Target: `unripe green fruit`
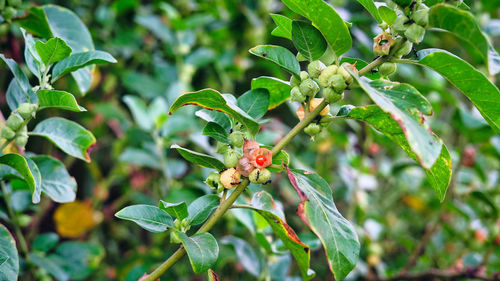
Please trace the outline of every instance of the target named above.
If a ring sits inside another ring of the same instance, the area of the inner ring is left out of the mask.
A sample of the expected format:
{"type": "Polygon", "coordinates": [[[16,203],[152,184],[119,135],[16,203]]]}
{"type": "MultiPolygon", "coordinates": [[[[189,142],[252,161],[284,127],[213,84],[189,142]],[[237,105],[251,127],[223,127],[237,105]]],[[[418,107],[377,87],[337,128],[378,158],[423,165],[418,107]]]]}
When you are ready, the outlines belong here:
{"type": "Polygon", "coordinates": [[[336,91],[332,88],[328,87],[323,89],[323,97],[331,104],[335,103],[342,99],[343,97],[343,92],[338,92],[336,91]]]}
{"type": "Polygon", "coordinates": [[[220,154],[222,154],[226,153],[229,148],[229,147],[226,143],[218,142],[217,141],[216,148],[216,152],[220,154]]]}
{"type": "Polygon", "coordinates": [[[344,79],[347,84],[352,84],[353,82],[353,78],[351,74],[346,70],[346,67],[349,67],[349,64],[347,63],[343,63],[341,67],[340,66],[337,72],[337,73],[342,75],[344,79]]]}
{"type": "Polygon", "coordinates": [[[398,33],[404,33],[409,26],[407,23],[409,20],[409,18],[403,15],[401,15],[396,18],[392,26],[393,30],[397,32],[398,33]]]}
{"type": "Polygon", "coordinates": [[[14,8],[9,6],[10,7],[6,7],[2,13],[2,15],[5,19],[5,20],[9,21],[14,17],[16,16],[17,12],[18,11],[14,8]]]}
{"type": "Polygon", "coordinates": [[[412,42],[417,44],[421,42],[423,40],[425,33],[425,28],[415,23],[413,23],[404,33],[408,40],[412,42]]]}
{"type": "Polygon", "coordinates": [[[250,172],[249,177],[248,177],[250,182],[256,184],[260,183],[259,182],[260,172],[260,170],[256,168],[250,172]]]}
{"type": "Polygon", "coordinates": [[[16,114],[11,114],[8,118],[5,124],[8,127],[14,131],[15,131],[19,130],[24,122],[23,118],[16,114]]]}
{"type": "Polygon", "coordinates": [[[334,65],[329,65],[331,66],[326,67],[321,73],[318,79],[319,83],[322,87],[328,87],[329,80],[332,75],[337,74],[338,70],[338,66],[334,65]]]}
{"type": "Polygon", "coordinates": [[[309,78],[301,82],[299,88],[301,93],[307,96],[313,96],[317,93],[318,93],[320,89],[316,82],[313,80],[309,78]]]}
{"type": "Polygon", "coordinates": [[[296,101],[301,103],[305,101],[306,100],[306,96],[301,92],[298,86],[295,87],[293,87],[290,93],[292,102],[293,101],[296,101]]]}
{"type": "Polygon", "coordinates": [[[217,189],[219,185],[220,175],[219,173],[215,172],[211,172],[205,181],[206,184],[212,189],[217,189]]]}
{"type": "Polygon", "coordinates": [[[292,75],[290,79],[290,84],[292,87],[296,87],[300,85],[301,80],[294,75],[292,75]]]}
{"type": "Polygon", "coordinates": [[[232,133],[231,133],[229,137],[230,137],[231,144],[235,147],[242,147],[244,143],[244,136],[243,132],[236,131],[232,133]]]}
{"type": "Polygon", "coordinates": [[[428,8],[426,9],[421,9],[414,12],[413,15],[412,19],[419,25],[423,27],[425,27],[428,25],[429,19],[429,10],[428,8]]]}
{"type": "Polygon", "coordinates": [[[320,60],[315,60],[308,65],[308,69],[309,75],[313,78],[318,78],[321,73],[326,67],[320,60]]]}
{"type": "Polygon", "coordinates": [[[181,221],[181,225],[184,230],[188,230],[190,225],[190,220],[189,218],[185,218],[181,221]]]}
{"type": "Polygon", "coordinates": [[[305,71],[301,71],[300,73],[300,77],[301,81],[303,81],[307,79],[309,79],[310,76],[308,75],[310,74],[305,71]]]}
{"type": "Polygon", "coordinates": [[[304,132],[312,137],[316,136],[319,132],[320,132],[321,128],[318,124],[314,123],[310,123],[304,130],[304,132]]]}
{"type": "Polygon", "coordinates": [[[395,63],[389,62],[385,62],[379,67],[379,71],[380,75],[384,77],[389,75],[395,72],[397,68],[397,66],[395,63]]]}
{"type": "Polygon", "coordinates": [[[224,163],[227,168],[231,168],[236,167],[240,158],[241,158],[238,152],[235,151],[231,149],[228,149],[224,155],[223,157],[224,159],[224,163]]]}
{"type": "Polygon", "coordinates": [[[21,227],[25,227],[29,225],[31,223],[32,219],[32,217],[28,215],[24,214],[21,214],[18,218],[18,222],[21,227]]]}
{"type": "Polygon", "coordinates": [[[264,184],[268,182],[269,181],[271,177],[271,173],[268,169],[264,168],[261,170],[260,171],[259,180],[257,181],[261,184],[264,184]]]}
{"type": "Polygon", "coordinates": [[[395,54],[396,57],[400,58],[409,54],[411,51],[413,47],[413,43],[409,41],[405,41],[403,45],[401,47],[395,54]]]}
{"type": "Polygon", "coordinates": [[[343,77],[341,74],[335,74],[330,77],[328,84],[331,88],[332,86],[336,92],[343,92],[347,86],[343,77]]]}
{"type": "Polygon", "coordinates": [[[28,136],[26,135],[18,135],[15,139],[15,141],[16,145],[17,145],[24,148],[26,145],[28,141],[28,136]]]}
{"type": "Polygon", "coordinates": [[[34,112],[36,112],[37,107],[38,106],[27,103],[23,103],[19,105],[19,107],[15,110],[25,119],[30,118],[34,116],[34,112]]]}
{"type": "Polygon", "coordinates": [[[7,127],[3,127],[0,134],[1,134],[1,137],[6,139],[9,140],[13,139],[14,138],[16,134],[11,128],[6,126],[7,127]]]}

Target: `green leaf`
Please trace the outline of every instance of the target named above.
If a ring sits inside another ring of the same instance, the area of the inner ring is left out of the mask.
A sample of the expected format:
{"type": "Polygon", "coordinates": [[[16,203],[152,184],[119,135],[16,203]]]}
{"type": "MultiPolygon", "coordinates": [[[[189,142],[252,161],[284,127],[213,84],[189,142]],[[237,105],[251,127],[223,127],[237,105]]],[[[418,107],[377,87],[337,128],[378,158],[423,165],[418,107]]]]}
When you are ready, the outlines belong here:
{"type": "Polygon", "coordinates": [[[285,16],[278,14],[271,14],[271,16],[277,27],[270,33],[274,36],[286,38],[290,40],[292,40],[292,33],[291,35],[292,27],[292,20],[285,16]]]}
{"type": "Polygon", "coordinates": [[[259,88],[266,89],[269,93],[269,103],[268,110],[273,109],[280,105],[289,99],[290,97],[291,86],[290,86],[289,82],[284,81],[273,77],[261,76],[252,80],[251,85],[252,90],[259,89],[259,88]]]}
{"type": "Polygon", "coordinates": [[[0,164],[6,165],[12,168],[17,171],[22,178],[28,185],[32,193],[32,202],[36,203],[40,202],[40,197],[42,189],[41,182],[41,177],[39,169],[33,161],[18,154],[11,153],[0,156],[0,164]]]}
{"type": "Polygon", "coordinates": [[[226,98],[218,92],[212,89],[205,89],[195,92],[187,93],[180,96],[170,107],[169,114],[173,113],[183,106],[190,104],[198,105],[207,109],[221,111],[231,116],[246,127],[253,136],[259,131],[259,124],[230,100],[226,98]]]}
{"type": "Polygon", "coordinates": [[[182,220],[187,217],[188,217],[188,210],[187,205],[185,202],[171,203],[161,200],[160,200],[159,204],[159,208],[165,211],[174,217],[180,220],[182,220]]]}
{"type": "Polygon", "coordinates": [[[360,4],[364,6],[367,11],[376,19],[378,23],[382,23],[383,20],[382,19],[380,13],[379,15],[379,11],[372,0],[357,0],[360,4]]]}
{"type": "Polygon", "coordinates": [[[128,106],[132,114],[135,121],[143,130],[150,131],[153,127],[153,121],[151,117],[148,113],[148,108],[146,104],[143,100],[136,96],[127,95],[123,97],[124,103],[128,106]]]}
{"type": "Polygon", "coordinates": [[[391,114],[392,118],[398,122],[407,139],[411,149],[415,154],[420,164],[426,169],[430,169],[440,155],[442,147],[442,143],[437,140],[431,132],[421,124],[423,120],[419,113],[430,115],[432,112],[432,108],[428,101],[411,85],[381,80],[375,80],[371,81],[365,78],[361,78],[353,72],[349,70],[353,76],[358,82],[363,89],[378,106],[385,112],[391,114]]]}
{"type": "Polygon", "coordinates": [[[209,269],[207,273],[208,277],[208,280],[211,281],[218,281],[220,280],[218,276],[216,274],[212,269],[209,269]]]}
{"type": "Polygon", "coordinates": [[[54,259],[50,256],[48,257],[37,254],[32,253],[28,255],[30,260],[31,261],[37,266],[43,269],[59,281],[65,281],[69,280],[69,276],[67,272],[58,264],[57,259],[54,259]]]}
{"type": "Polygon", "coordinates": [[[48,39],[53,37],[52,32],[48,23],[48,20],[44,11],[41,7],[32,6],[29,10],[27,15],[21,18],[16,21],[20,26],[37,36],[48,39]]]}
{"type": "Polygon", "coordinates": [[[16,110],[19,106],[20,104],[25,103],[29,103],[29,101],[37,101],[38,99],[36,95],[33,91],[29,91],[29,94],[25,93],[20,87],[15,78],[13,78],[10,82],[8,88],[7,87],[6,97],[7,103],[12,112],[13,111],[16,110]]]}
{"type": "Polygon", "coordinates": [[[324,248],[330,269],[333,273],[336,280],[343,280],[354,267],[358,259],[360,247],[359,241],[356,232],[350,222],[343,217],[337,209],[333,201],[331,188],[326,181],[316,174],[299,170],[290,170],[287,166],[288,176],[291,183],[297,192],[301,200],[297,212],[300,217],[318,237],[321,241],[324,248]]]}
{"type": "Polygon", "coordinates": [[[274,233],[281,239],[283,243],[290,251],[296,260],[304,280],[309,280],[314,277],[315,273],[309,268],[310,264],[310,248],[300,240],[293,229],[286,223],[283,212],[277,208],[272,197],[269,193],[264,191],[255,193],[252,199],[251,206],[246,206],[255,211],[266,220],[273,230],[274,233]]]}
{"type": "Polygon", "coordinates": [[[157,233],[166,231],[169,228],[173,228],[173,219],[168,213],[161,209],[155,206],[147,205],[133,205],[124,208],[115,214],[116,217],[134,222],[143,228],[151,232],[157,233]]]}
{"type": "Polygon", "coordinates": [[[75,71],[84,67],[95,64],[114,63],[118,61],[108,53],[103,51],[89,51],[87,52],[75,53],[68,57],[64,59],[55,65],[52,71],[52,82],[56,81],[59,78],[67,74],[75,71]]]}
{"type": "Polygon", "coordinates": [[[488,68],[491,75],[494,75],[500,72],[500,57],[497,52],[492,46],[487,37],[483,32],[476,18],[469,12],[453,6],[445,4],[439,4],[430,8],[429,15],[429,26],[440,29],[449,31],[468,43],[471,47],[476,49],[483,59],[488,68]]]}
{"type": "Polygon", "coordinates": [[[250,90],[245,93],[237,99],[237,105],[250,116],[255,119],[259,119],[264,116],[267,112],[269,105],[269,101],[270,97],[269,92],[265,89],[256,89],[254,90],[250,90]]]}
{"type": "Polygon", "coordinates": [[[4,281],[17,280],[19,271],[19,259],[15,240],[4,225],[0,224],[0,280],[4,281]]]}
{"type": "Polygon", "coordinates": [[[155,154],[150,151],[144,149],[129,147],[120,155],[119,160],[125,162],[138,166],[142,166],[155,169],[160,170],[162,169],[161,162],[160,158],[155,154]]]}
{"type": "Polygon", "coordinates": [[[92,272],[100,266],[100,262],[104,255],[104,251],[101,246],[100,246],[86,242],[68,241],[60,244],[56,249],[54,254],[49,256],[58,262],[64,270],[68,273],[71,280],[87,280],[87,277],[91,275],[92,272]]]}
{"type": "Polygon", "coordinates": [[[422,65],[430,68],[440,74],[456,87],[474,104],[485,119],[496,132],[500,134],[500,92],[498,88],[489,81],[487,77],[468,63],[456,56],[446,51],[435,49],[428,49],[418,52],[418,60],[403,60],[400,62],[422,65]]]}
{"type": "MultiPolygon", "coordinates": [[[[51,31],[54,37],[58,37],[62,39],[70,46],[74,53],[78,53],[92,51],[94,50],[94,45],[90,33],[84,24],[75,13],[68,9],[60,6],[52,5],[45,5],[42,7],[45,12],[51,31]]],[[[87,92],[90,88],[92,77],[93,68],[89,66],[71,73],[76,82],[81,93],[83,94],[87,92]]]]}
{"type": "Polygon", "coordinates": [[[346,24],[343,20],[330,5],[322,0],[283,0],[283,3],[287,6],[294,12],[301,15],[310,20],[317,29],[321,32],[328,43],[331,47],[337,57],[339,57],[350,49],[352,45],[352,39],[346,24]]]}
{"type": "Polygon", "coordinates": [[[56,233],[50,232],[48,233],[41,234],[36,237],[33,242],[33,247],[32,247],[34,251],[45,252],[47,252],[53,248],[59,241],[59,237],[56,233]]]}
{"type": "Polygon", "coordinates": [[[225,236],[220,242],[225,245],[233,245],[238,261],[243,267],[248,272],[255,277],[259,277],[261,273],[262,268],[261,262],[264,262],[261,257],[257,255],[256,251],[245,241],[239,238],[232,236],[225,236]]]}
{"type": "Polygon", "coordinates": [[[202,109],[195,112],[195,115],[200,118],[208,122],[212,122],[216,123],[222,127],[226,130],[230,130],[231,128],[231,120],[229,116],[222,112],[214,110],[213,110],[202,109]]]}
{"type": "Polygon", "coordinates": [[[52,108],[57,108],[72,111],[78,112],[82,112],[86,111],[86,109],[78,105],[75,97],[70,93],[64,91],[54,90],[39,90],[37,93],[40,109],[49,108],[54,107],[52,108]]]}
{"type": "Polygon", "coordinates": [[[46,66],[52,65],[54,63],[66,58],[71,55],[72,49],[67,45],[65,41],[57,37],[49,39],[45,44],[41,41],[36,41],[35,46],[36,50],[42,61],[46,66]]]}
{"type": "Polygon", "coordinates": [[[211,156],[193,151],[186,149],[181,147],[176,144],[174,144],[169,148],[174,149],[176,149],[182,157],[188,161],[198,165],[202,167],[215,169],[219,171],[225,169],[225,165],[219,160],[211,156]]]}
{"type": "Polygon", "coordinates": [[[92,133],[75,122],[65,119],[56,117],[45,120],[39,123],[29,135],[41,136],[47,138],[63,151],[72,156],[83,160],[90,163],[90,158],[88,150],[96,141],[96,140],[92,133]]]}
{"type": "Polygon", "coordinates": [[[397,16],[396,12],[392,9],[391,9],[386,6],[380,6],[378,10],[378,12],[380,16],[383,21],[390,25],[392,25],[397,17],[397,16]]]}
{"type": "Polygon", "coordinates": [[[189,218],[191,222],[191,225],[197,225],[203,223],[219,205],[221,199],[217,195],[213,194],[209,194],[200,197],[195,200],[190,204],[188,208],[189,218]]]}
{"type": "Polygon", "coordinates": [[[202,233],[196,234],[190,237],[184,233],[180,232],[175,232],[178,234],[187,253],[192,267],[194,272],[198,274],[204,273],[208,270],[214,265],[218,258],[219,248],[216,240],[211,234],[207,233],[202,233]]]}
{"type": "Polygon", "coordinates": [[[309,61],[312,61],[320,58],[324,54],[326,50],[328,45],[326,41],[323,37],[320,31],[318,30],[308,22],[294,20],[292,24],[292,41],[297,50],[309,61]]]}
{"type": "MultiPolygon", "coordinates": [[[[390,115],[375,105],[370,105],[365,107],[356,107],[349,110],[344,107],[339,111],[340,117],[350,118],[368,123],[376,129],[388,137],[397,144],[414,160],[418,162],[418,158],[411,149],[405,135],[400,126],[390,115]]],[[[447,188],[451,179],[452,170],[451,169],[451,158],[446,146],[443,145],[441,153],[432,167],[429,170],[424,168],[429,182],[442,202],[444,200],[447,188]]],[[[443,143],[440,139],[439,142],[443,143]]]]}
{"type": "Polygon", "coordinates": [[[208,122],[204,128],[202,134],[211,137],[216,140],[223,143],[229,143],[228,134],[224,128],[220,125],[214,122],[208,122]]]}
{"type": "Polygon", "coordinates": [[[26,100],[30,101],[31,103],[35,103],[37,102],[36,97],[37,96],[33,93],[32,88],[26,75],[19,66],[13,59],[9,59],[7,58],[2,54],[0,54],[0,58],[5,62],[13,74],[19,90],[23,93],[24,93],[26,100]],[[35,97],[33,101],[32,97],[35,97]]]}
{"type": "Polygon", "coordinates": [[[38,41],[38,39],[34,39],[32,35],[27,33],[22,27],[21,31],[23,35],[25,43],[24,55],[26,63],[26,64],[31,72],[39,79],[41,78],[41,74],[40,67],[41,60],[36,50],[35,45],[36,41],[38,41]]]}
{"type": "Polygon", "coordinates": [[[46,193],[51,198],[56,202],[61,203],[65,203],[75,201],[77,185],[74,178],[70,176],[63,163],[56,159],[49,156],[40,155],[31,157],[37,166],[42,176],[41,180],[42,192],[46,193]]]}
{"type": "Polygon", "coordinates": [[[294,75],[298,76],[300,73],[300,67],[299,63],[296,58],[294,54],[287,49],[283,47],[279,46],[269,45],[260,45],[250,49],[249,52],[252,54],[273,62],[287,71],[294,75]]]}

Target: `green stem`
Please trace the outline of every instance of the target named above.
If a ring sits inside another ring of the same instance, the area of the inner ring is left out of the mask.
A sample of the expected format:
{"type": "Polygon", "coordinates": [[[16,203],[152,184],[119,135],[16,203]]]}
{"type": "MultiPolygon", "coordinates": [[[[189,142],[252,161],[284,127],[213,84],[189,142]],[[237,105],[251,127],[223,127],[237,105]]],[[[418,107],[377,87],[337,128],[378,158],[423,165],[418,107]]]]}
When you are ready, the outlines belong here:
{"type": "MultiPolygon", "coordinates": [[[[200,233],[209,231],[213,226],[225,213],[233,204],[239,196],[246,188],[250,182],[248,180],[244,180],[233,192],[217,209],[196,233],[200,233]]],[[[156,280],[167,270],[183,257],[186,252],[182,246],[172,255],[149,275],[140,281],[152,281],[156,280]]]]}
{"type": "Polygon", "coordinates": [[[4,198],[9,216],[11,219],[12,223],[21,251],[27,260],[29,253],[27,243],[22,232],[20,227],[19,222],[17,215],[14,211],[11,206],[11,202],[10,193],[8,193],[4,182],[0,180],[0,184],[1,188],[4,198]]]}

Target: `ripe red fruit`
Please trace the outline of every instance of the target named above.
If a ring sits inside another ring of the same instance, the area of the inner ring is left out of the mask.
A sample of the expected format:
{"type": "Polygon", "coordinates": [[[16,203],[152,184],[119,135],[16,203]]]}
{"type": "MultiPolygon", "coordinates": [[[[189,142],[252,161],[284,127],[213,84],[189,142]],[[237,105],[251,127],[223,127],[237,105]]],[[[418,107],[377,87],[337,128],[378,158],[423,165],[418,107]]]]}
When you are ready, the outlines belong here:
{"type": "Polygon", "coordinates": [[[255,162],[256,160],[256,162],[259,166],[263,166],[264,165],[266,161],[266,157],[263,155],[258,155],[256,158],[255,162]]]}

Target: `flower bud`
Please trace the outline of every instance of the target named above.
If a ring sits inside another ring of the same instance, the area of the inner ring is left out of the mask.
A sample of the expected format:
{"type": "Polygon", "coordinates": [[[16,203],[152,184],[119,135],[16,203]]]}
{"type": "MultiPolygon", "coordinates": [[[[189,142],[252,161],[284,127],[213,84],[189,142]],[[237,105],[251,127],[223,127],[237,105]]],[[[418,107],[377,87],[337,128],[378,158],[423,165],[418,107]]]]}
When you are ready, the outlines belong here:
{"type": "Polygon", "coordinates": [[[219,185],[220,175],[219,173],[215,172],[211,172],[205,181],[206,184],[212,189],[217,189],[219,185]]]}
{"type": "Polygon", "coordinates": [[[381,76],[385,77],[395,72],[397,68],[397,66],[395,63],[389,62],[384,62],[379,68],[379,72],[381,76]]]}
{"type": "Polygon", "coordinates": [[[224,154],[223,159],[224,157],[224,163],[227,168],[231,168],[236,167],[237,163],[238,165],[238,161],[241,157],[240,154],[232,149],[228,149],[224,154]]]}
{"type": "Polygon", "coordinates": [[[222,172],[220,177],[220,181],[224,187],[228,189],[232,189],[238,186],[241,182],[241,177],[240,173],[233,168],[231,168],[222,172]]]}
{"type": "Polygon", "coordinates": [[[320,132],[321,128],[318,124],[314,123],[310,123],[304,130],[304,132],[312,137],[316,136],[319,132],[320,132]]]}
{"type": "Polygon", "coordinates": [[[409,20],[409,18],[403,15],[401,15],[396,18],[392,26],[392,29],[396,32],[401,34],[404,33],[409,26],[408,24],[409,20]]]}
{"type": "Polygon", "coordinates": [[[9,140],[13,139],[14,138],[16,134],[11,128],[6,126],[7,127],[3,127],[0,134],[1,134],[1,137],[6,139],[9,140]]]}
{"type": "Polygon", "coordinates": [[[300,79],[295,76],[297,75],[292,75],[290,79],[290,84],[292,87],[296,87],[300,85],[301,80],[300,79]]]}
{"type": "Polygon", "coordinates": [[[243,132],[236,131],[232,133],[231,133],[229,137],[230,137],[231,144],[235,147],[242,147],[244,142],[244,136],[243,132]]]}
{"type": "Polygon", "coordinates": [[[404,33],[408,40],[412,42],[417,44],[421,42],[423,40],[425,33],[425,28],[415,23],[413,23],[406,31],[405,33],[404,33]]]}
{"type": "Polygon", "coordinates": [[[294,87],[293,87],[290,93],[291,99],[292,101],[296,101],[301,103],[305,101],[306,100],[306,96],[301,92],[298,86],[294,87]]]}
{"type": "Polygon", "coordinates": [[[309,78],[310,77],[308,73],[305,71],[301,71],[300,73],[300,77],[301,81],[303,81],[309,78]]]}
{"type": "Polygon", "coordinates": [[[321,73],[326,67],[320,60],[314,60],[316,61],[312,61],[308,66],[308,71],[311,77],[314,78],[318,78],[321,73]]]}
{"type": "Polygon", "coordinates": [[[319,80],[319,84],[323,87],[328,87],[328,83],[331,76],[338,73],[338,66],[334,65],[329,65],[331,66],[326,67],[321,73],[318,79],[319,80]]]}
{"type": "Polygon", "coordinates": [[[182,226],[181,223],[182,222],[178,219],[175,219],[174,222],[174,228],[180,230],[182,226]]]}
{"type": "Polygon", "coordinates": [[[28,141],[28,135],[23,135],[25,134],[16,136],[15,141],[16,145],[17,145],[23,148],[25,147],[28,141]]]}
{"type": "Polygon", "coordinates": [[[8,127],[14,131],[15,131],[19,130],[24,122],[23,118],[16,114],[11,114],[8,118],[5,124],[8,127]]]}
{"type": "Polygon", "coordinates": [[[334,88],[336,92],[343,92],[347,86],[343,77],[341,74],[334,74],[336,75],[332,75],[329,80],[329,86],[334,88]]]}
{"type": "MultiPolygon", "coordinates": [[[[33,108],[31,104],[27,103],[23,103],[19,105],[20,106],[16,109],[16,113],[17,112],[25,119],[29,118],[34,117],[34,113],[36,110],[36,108],[33,108]]],[[[34,106],[36,106],[35,104],[34,106]]]]}
{"type": "Polygon", "coordinates": [[[342,99],[343,97],[343,92],[338,92],[334,90],[335,89],[328,87],[330,88],[324,88],[323,91],[323,97],[331,104],[335,103],[342,99]]]}
{"type": "Polygon", "coordinates": [[[299,88],[301,93],[307,96],[313,96],[317,93],[318,93],[320,89],[316,82],[313,80],[309,78],[301,82],[299,88]]]}
{"type": "Polygon", "coordinates": [[[229,148],[229,147],[226,143],[218,142],[217,141],[216,148],[216,152],[220,154],[222,154],[226,153],[229,148]]]}
{"type": "Polygon", "coordinates": [[[389,55],[391,47],[395,44],[395,40],[393,38],[390,34],[384,32],[380,34],[374,38],[373,50],[375,54],[380,56],[385,55],[389,55]]]}
{"type": "Polygon", "coordinates": [[[409,54],[411,51],[413,47],[413,43],[409,41],[405,41],[403,45],[401,47],[395,54],[396,57],[400,58],[409,54]]]}

